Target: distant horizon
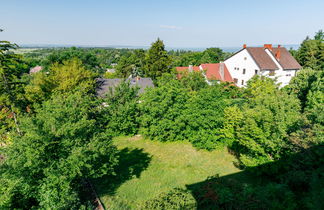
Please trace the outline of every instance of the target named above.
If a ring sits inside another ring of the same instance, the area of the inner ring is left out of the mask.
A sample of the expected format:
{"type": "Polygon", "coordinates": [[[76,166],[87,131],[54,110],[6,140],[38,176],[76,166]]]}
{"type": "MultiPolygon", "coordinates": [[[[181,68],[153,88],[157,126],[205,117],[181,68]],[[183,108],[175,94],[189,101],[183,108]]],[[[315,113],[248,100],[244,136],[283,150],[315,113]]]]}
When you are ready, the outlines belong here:
{"type": "MultiPolygon", "coordinates": [[[[143,46],[122,45],[86,45],[58,44],[19,44],[17,45],[21,48],[65,48],[69,47],[90,48],[106,48],[125,49],[149,49],[151,45],[143,46]]],[[[219,48],[226,52],[234,52],[242,48],[243,45],[242,43],[242,46],[222,46],[224,47],[219,46],[199,47],[191,47],[189,46],[185,47],[169,46],[165,46],[166,50],[183,50],[198,51],[202,51],[208,48],[212,48],[214,47],[219,48]]],[[[289,51],[290,48],[294,49],[298,49],[300,45],[301,44],[280,44],[282,47],[286,47],[289,51]]],[[[250,45],[250,47],[259,47],[264,45],[250,45]]],[[[271,44],[275,47],[279,44],[277,44],[271,44]]]]}

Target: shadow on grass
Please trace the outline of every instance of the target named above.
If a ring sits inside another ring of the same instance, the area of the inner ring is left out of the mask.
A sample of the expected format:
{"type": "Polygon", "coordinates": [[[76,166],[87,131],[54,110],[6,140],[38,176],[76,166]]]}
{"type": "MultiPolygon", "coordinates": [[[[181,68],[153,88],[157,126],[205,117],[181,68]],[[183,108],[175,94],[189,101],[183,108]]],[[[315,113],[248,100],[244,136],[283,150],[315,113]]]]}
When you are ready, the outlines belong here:
{"type": "Polygon", "coordinates": [[[137,149],[139,148],[134,149],[124,148],[118,152],[119,160],[119,165],[115,168],[116,176],[104,176],[100,178],[93,180],[93,183],[97,186],[96,188],[98,192],[99,197],[106,195],[114,195],[119,187],[125,182],[133,178],[139,178],[142,172],[142,171],[146,170],[150,163],[152,158],[149,153],[144,152],[143,149],[137,149]]]}
{"type": "Polygon", "coordinates": [[[322,201],[324,198],[324,145],[318,145],[293,155],[284,158],[280,160],[262,165],[257,167],[249,168],[241,172],[221,177],[217,176],[209,178],[202,182],[187,185],[187,189],[196,200],[197,209],[324,209],[324,204],[322,201]]]}

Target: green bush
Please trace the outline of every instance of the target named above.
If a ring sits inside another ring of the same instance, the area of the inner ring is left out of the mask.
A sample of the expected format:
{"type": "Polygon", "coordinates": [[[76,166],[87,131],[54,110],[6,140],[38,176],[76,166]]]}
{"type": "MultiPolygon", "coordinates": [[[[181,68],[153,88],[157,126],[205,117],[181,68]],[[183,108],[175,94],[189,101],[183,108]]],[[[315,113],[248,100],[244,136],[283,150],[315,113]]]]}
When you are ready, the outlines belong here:
{"type": "Polygon", "coordinates": [[[104,111],[104,115],[102,117],[103,123],[109,131],[113,136],[124,135],[135,135],[138,131],[139,127],[138,120],[139,114],[138,105],[139,101],[138,94],[139,87],[131,87],[129,82],[124,81],[119,85],[113,89],[111,89],[107,96],[103,101],[104,105],[103,107],[104,111]]]}
{"type": "Polygon", "coordinates": [[[196,209],[196,202],[194,198],[188,190],[181,189],[179,188],[175,188],[169,192],[160,194],[158,197],[147,201],[140,205],[140,209],[155,210],[173,210],[186,209],[184,210],[196,209]]]}

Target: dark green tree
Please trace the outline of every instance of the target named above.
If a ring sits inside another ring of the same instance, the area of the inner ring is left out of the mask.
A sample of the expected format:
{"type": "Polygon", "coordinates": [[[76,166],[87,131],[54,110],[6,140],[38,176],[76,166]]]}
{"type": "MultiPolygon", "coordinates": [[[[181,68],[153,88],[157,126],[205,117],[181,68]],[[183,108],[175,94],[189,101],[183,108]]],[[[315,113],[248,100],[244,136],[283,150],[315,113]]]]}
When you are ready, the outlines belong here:
{"type": "Polygon", "coordinates": [[[321,29],[320,31],[316,33],[314,39],[310,39],[307,37],[302,43],[296,54],[296,57],[299,62],[304,68],[307,67],[311,68],[315,70],[319,70],[324,69],[324,49],[323,32],[321,29]]]}
{"type": "Polygon", "coordinates": [[[130,76],[143,76],[145,53],[145,51],[143,50],[134,50],[134,51],[122,56],[119,61],[117,66],[116,67],[116,72],[118,76],[123,78],[127,78],[130,76]]]}
{"type": "Polygon", "coordinates": [[[158,38],[156,42],[152,43],[151,47],[148,51],[145,58],[145,76],[150,77],[151,77],[155,82],[158,77],[162,76],[162,74],[171,72],[171,65],[172,61],[165,48],[163,41],[158,38]]]}
{"type": "Polygon", "coordinates": [[[107,128],[114,136],[123,135],[133,135],[137,133],[139,128],[139,110],[138,106],[139,100],[138,95],[139,87],[131,87],[130,82],[124,81],[113,89],[111,89],[106,98],[102,99],[105,105],[105,111],[103,111],[104,115],[102,116],[103,124],[107,126],[107,128]]]}

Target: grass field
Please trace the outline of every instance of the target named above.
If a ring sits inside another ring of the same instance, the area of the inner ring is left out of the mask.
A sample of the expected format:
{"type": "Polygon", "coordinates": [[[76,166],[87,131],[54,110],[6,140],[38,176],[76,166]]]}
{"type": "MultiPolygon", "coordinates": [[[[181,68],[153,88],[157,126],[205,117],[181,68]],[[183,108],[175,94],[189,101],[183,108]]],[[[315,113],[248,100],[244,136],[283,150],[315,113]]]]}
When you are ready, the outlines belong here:
{"type": "Polygon", "coordinates": [[[203,181],[208,177],[218,174],[222,176],[231,174],[241,171],[232,164],[235,158],[224,149],[211,152],[201,150],[197,151],[190,143],[178,142],[164,143],[142,139],[144,138],[137,136],[135,137],[119,137],[114,140],[115,145],[118,147],[120,155],[120,165],[117,169],[118,176],[114,177],[106,177],[93,181],[99,195],[104,204],[107,209],[124,209],[128,206],[135,210],[139,203],[152,198],[163,192],[167,192],[176,187],[181,187],[203,181]]]}

